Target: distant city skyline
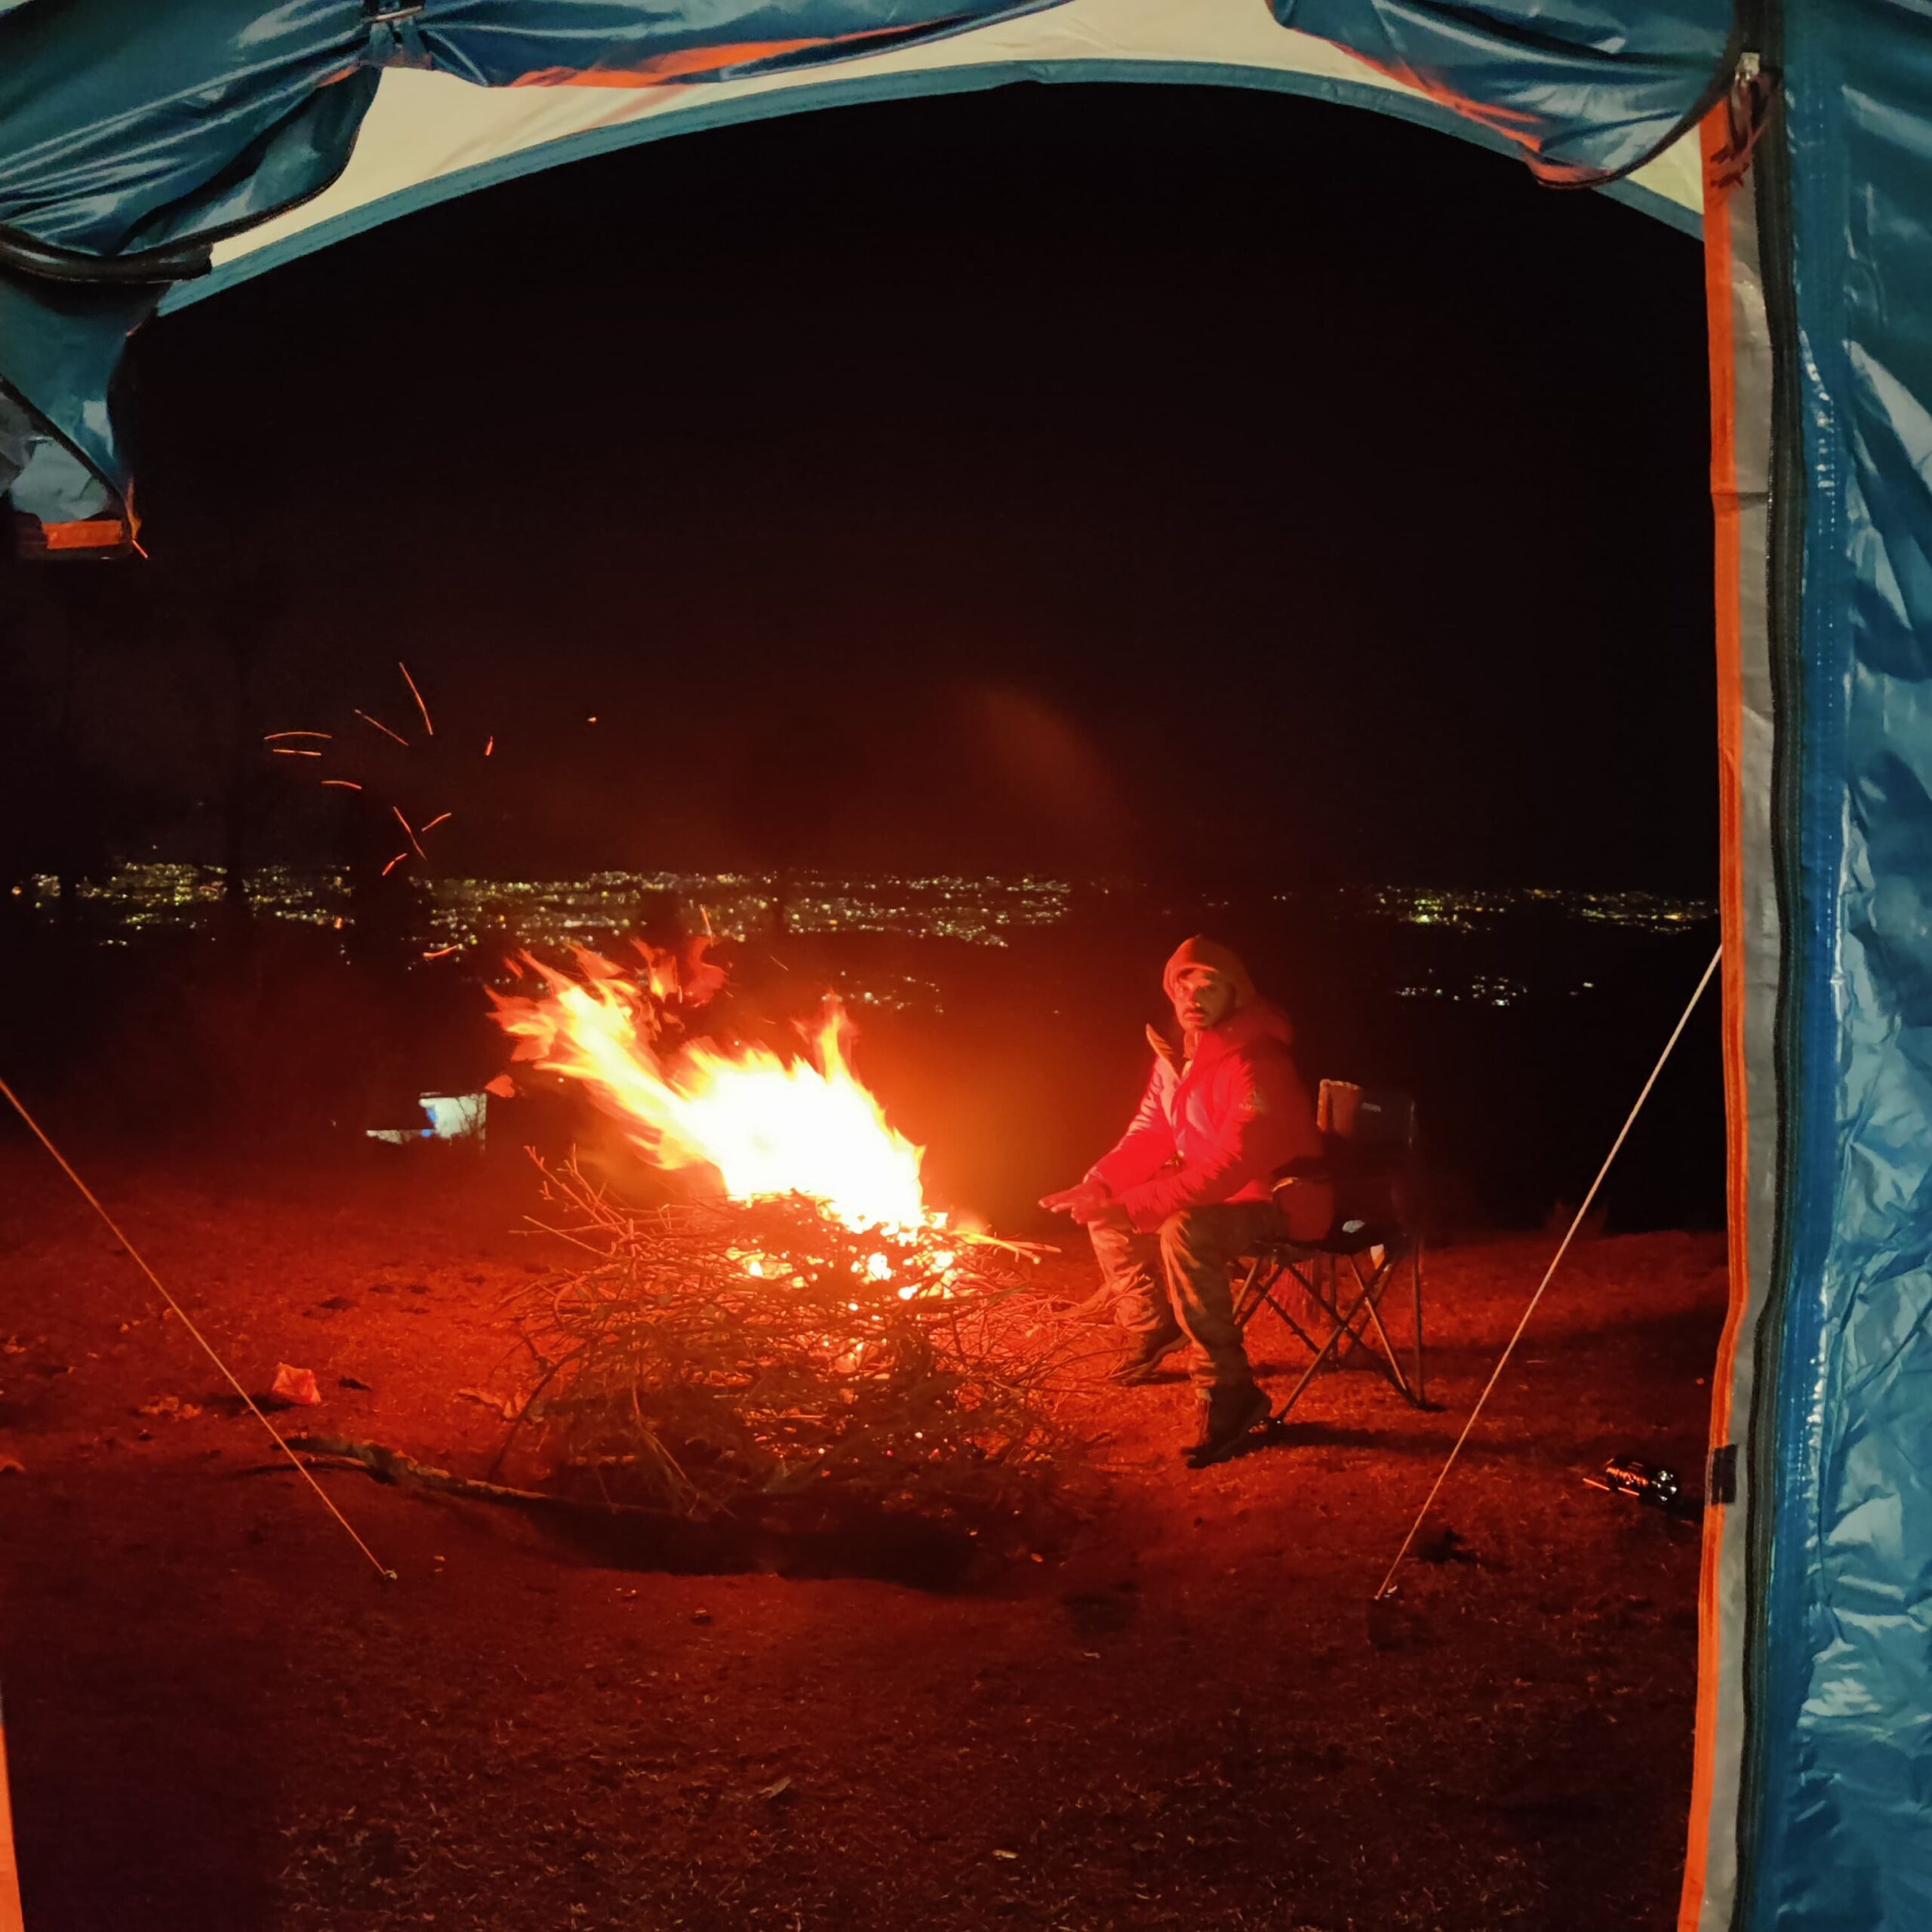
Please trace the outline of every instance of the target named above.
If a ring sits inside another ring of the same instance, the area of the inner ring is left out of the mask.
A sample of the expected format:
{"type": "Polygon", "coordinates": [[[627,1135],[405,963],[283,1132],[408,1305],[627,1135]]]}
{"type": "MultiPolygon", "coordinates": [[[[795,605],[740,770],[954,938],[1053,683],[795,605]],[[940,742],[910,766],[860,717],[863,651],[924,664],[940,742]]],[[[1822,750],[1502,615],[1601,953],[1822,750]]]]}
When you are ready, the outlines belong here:
{"type": "MultiPolygon", "coordinates": [[[[690,929],[736,940],[771,932],[778,922],[778,878],[771,872],[606,869],[541,878],[438,876],[398,881],[440,945],[463,946],[510,938],[528,945],[566,945],[638,928],[647,912],[678,906],[690,929]]],[[[1058,878],[1045,874],[848,872],[800,869],[786,878],[784,928],[792,933],[880,932],[999,946],[1014,930],[1059,924],[1070,917],[1076,900],[1156,894],[1143,880],[1058,878]]],[[[1618,891],[1537,885],[1506,888],[1360,884],[1254,894],[1267,903],[1332,903],[1370,918],[1468,933],[1496,918],[1541,909],[1574,919],[1657,932],[1676,931],[1715,915],[1711,901],[1640,889],[1618,891]]],[[[76,884],[74,898],[111,932],[187,929],[211,918],[226,897],[226,880],[210,868],[165,862],[124,862],[109,876],[76,884]]],[[[275,866],[247,874],[243,897],[259,915],[306,924],[349,926],[355,918],[351,878],[346,869],[275,866]]],[[[51,875],[37,875],[19,890],[37,916],[59,911],[61,882],[51,875]]]]}

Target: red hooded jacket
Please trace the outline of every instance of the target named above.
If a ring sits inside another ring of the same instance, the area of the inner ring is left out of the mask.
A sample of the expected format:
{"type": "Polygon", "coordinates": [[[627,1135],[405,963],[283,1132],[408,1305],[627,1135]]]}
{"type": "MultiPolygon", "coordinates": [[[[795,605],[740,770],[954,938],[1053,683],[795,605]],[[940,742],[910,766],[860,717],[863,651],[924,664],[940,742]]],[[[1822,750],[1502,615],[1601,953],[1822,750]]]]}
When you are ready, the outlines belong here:
{"type": "Polygon", "coordinates": [[[1285,1163],[1322,1152],[1312,1105],[1291,1055],[1292,1028],[1279,1008],[1259,998],[1242,1004],[1225,1022],[1201,1034],[1192,1058],[1184,1063],[1159,1037],[1152,1074],[1137,1113],[1121,1139],[1088,1172],[1118,1199],[1137,1229],[1151,1232],[1174,1213],[1208,1204],[1267,1199],[1269,1180],[1285,1163]]]}

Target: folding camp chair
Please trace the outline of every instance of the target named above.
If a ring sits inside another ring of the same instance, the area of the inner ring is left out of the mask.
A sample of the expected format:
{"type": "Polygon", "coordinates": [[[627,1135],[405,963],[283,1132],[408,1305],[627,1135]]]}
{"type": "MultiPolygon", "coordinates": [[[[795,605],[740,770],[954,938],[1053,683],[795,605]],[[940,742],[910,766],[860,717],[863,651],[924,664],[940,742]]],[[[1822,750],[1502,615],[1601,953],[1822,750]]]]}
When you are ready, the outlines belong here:
{"type": "Polygon", "coordinates": [[[1318,1122],[1325,1146],[1322,1158],[1278,1177],[1275,1196],[1291,1224],[1306,1222],[1302,1202],[1332,1196],[1327,1232],[1317,1239],[1283,1238],[1263,1244],[1251,1257],[1235,1303],[1236,1318],[1243,1327],[1265,1303],[1310,1351],[1312,1358],[1272,1420],[1285,1418],[1320,1370],[1358,1352],[1411,1404],[1426,1408],[1422,1294],[1423,1241],[1414,1208],[1416,1109],[1407,1094],[1324,1080],[1318,1091],[1318,1122]],[[1406,1371],[1382,1315],[1383,1304],[1392,1284],[1407,1275],[1413,1321],[1410,1367],[1406,1371]],[[1289,1306],[1289,1281],[1297,1284],[1306,1298],[1297,1309],[1289,1306]]]}

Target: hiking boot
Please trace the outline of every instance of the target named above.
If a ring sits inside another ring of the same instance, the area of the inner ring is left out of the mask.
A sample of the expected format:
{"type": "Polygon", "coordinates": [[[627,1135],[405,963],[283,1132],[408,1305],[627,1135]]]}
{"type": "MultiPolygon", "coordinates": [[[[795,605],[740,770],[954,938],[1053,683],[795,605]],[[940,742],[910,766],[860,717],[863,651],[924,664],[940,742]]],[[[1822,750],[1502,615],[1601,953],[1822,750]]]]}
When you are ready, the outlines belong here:
{"type": "Polygon", "coordinates": [[[1132,1386],[1151,1381],[1162,1364],[1171,1355],[1188,1346],[1186,1334],[1177,1331],[1168,1335],[1144,1337],[1134,1342],[1110,1377],[1115,1383],[1132,1386]]]}
{"type": "Polygon", "coordinates": [[[1244,1386],[1213,1390],[1201,1404],[1201,1427],[1198,1438],[1183,1455],[1189,1467],[1199,1469],[1222,1461],[1232,1454],[1249,1432],[1270,1416],[1272,1405],[1259,1387],[1251,1382],[1244,1386]]]}

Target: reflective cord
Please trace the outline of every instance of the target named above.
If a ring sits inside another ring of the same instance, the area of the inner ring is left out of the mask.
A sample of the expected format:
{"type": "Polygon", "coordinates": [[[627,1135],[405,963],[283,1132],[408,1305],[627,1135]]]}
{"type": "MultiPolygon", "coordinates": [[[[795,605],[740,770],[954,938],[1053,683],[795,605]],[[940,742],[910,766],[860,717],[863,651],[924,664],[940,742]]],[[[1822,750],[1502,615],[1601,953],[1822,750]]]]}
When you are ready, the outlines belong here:
{"type": "Polygon", "coordinates": [[[395,1580],[397,1573],[381,1563],[315,1479],[310,1469],[298,1457],[106,1209],[3,1078],[0,1078],[0,1096],[3,1096],[103,1222],[121,1245],[294,1466],[384,1580],[395,1580]]]}
{"type": "Polygon", "coordinates": [[[1376,1592],[1373,1601],[1390,1593],[1395,1576],[1543,1297],[1637,1118],[1697,1006],[1722,957],[1721,944],[1711,959],[1578,1210],[1537,1289],[1376,1592]]]}

